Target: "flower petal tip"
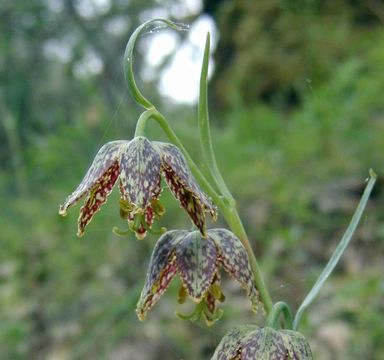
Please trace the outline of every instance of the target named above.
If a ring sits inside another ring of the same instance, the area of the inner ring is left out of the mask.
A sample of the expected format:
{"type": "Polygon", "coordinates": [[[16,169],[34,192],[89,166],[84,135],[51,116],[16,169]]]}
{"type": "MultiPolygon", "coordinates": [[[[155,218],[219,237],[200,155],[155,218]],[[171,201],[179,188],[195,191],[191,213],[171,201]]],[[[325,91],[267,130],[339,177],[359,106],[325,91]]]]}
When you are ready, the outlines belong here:
{"type": "Polygon", "coordinates": [[[137,240],[142,241],[146,236],[146,232],[143,233],[135,232],[135,237],[136,235],[137,240]]]}
{"type": "Polygon", "coordinates": [[[61,205],[60,205],[59,209],[59,213],[58,211],[59,215],[60,215],[64,217],[68,215],[67,214],[66,208],[61,205]]]}
{"type": "Polygon", "coordinates": [[[251,309],[251,311],[255,314],[257,314],[259,306],[257,305],[259,304],[252,304],[251,309]]]}
{"type": "Polygon", "coordinates": [[[136,313],[139,320],[140,321],[142,322],[145,321],[146,316],[146,312],[141,309],[136,309],[136,313]]]}

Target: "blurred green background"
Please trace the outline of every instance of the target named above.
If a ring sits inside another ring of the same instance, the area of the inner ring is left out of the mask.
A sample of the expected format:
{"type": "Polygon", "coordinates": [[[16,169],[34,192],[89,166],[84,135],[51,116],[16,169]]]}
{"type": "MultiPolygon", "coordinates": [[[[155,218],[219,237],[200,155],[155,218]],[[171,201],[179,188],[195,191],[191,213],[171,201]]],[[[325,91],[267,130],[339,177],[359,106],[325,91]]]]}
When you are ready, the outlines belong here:
{"type": "MultiPolygon", "coordinates": [[[[137,320],[134,310],[145,276],[150,253],[157,238],[149,237],[140,243],[132,235],[127,238],[116,237],[111,231],[113,226],[125,227],[118,215],[117,192],[113,193],[101,212],[96,215],[83,239],[75,237],[78,206],[64,219],[57,214],[58,206],[80,181],[98,148],[110,139],[131,139],[140,110],[128,96],[122,73],[122,56],[127,39],[137,25],[153,16],[165,16],[193,25],[204,17],[215,25],[214,70],[210,85],[210,95],[212,130],[220,167],[234,194],[274,300],[284,300],[296,309],[330,256],[347,225],[360,197],[370,166],[383,175],[384,131],[384,4],[378,0],[207,1],[71,0],[1,0],[0,5],[0,308],[0,359],[209,359],[222,336],[234,325],[251,320],[248,301],[239,286],[225,276],[224,283],[226,298],[223,318],[212,327],[181,320],[175,317],[177,280],[152,310],[144,324],[137,320]]],[[[316,301],[306,314],[301,329],[308,337],[316,359],[384,359],[384,221],[382,184],[379,180],[360,227],[341,262],[316,301]]],[[[162,73],[179,49],[190,40],[188,32],[177,35],[174,51],[164,56],[148,76],[149,38],[158,33],[144,35],[138,47],[135,64],[141,86],[167,116],[197,161],[200,155],[197,140],[195,107],[166,98],[158,85],[162,73]]],[[[190,227],[189,221],[169,193],[161,195],[168,211],[160,223],[170,229],[190,227]]],[[[153,138],[165,139],[158,128],[154,126],[148,131],[153,138]]],[[[191,303],[180,308],[187,312],[191,303]]],[[[204,33],[197,41],[204,44],[204,33]]],[[[217,226],[226,226],[220,218],[217,226]]],[[[183,84],[183,73],[177,80],[183,84]]]]}

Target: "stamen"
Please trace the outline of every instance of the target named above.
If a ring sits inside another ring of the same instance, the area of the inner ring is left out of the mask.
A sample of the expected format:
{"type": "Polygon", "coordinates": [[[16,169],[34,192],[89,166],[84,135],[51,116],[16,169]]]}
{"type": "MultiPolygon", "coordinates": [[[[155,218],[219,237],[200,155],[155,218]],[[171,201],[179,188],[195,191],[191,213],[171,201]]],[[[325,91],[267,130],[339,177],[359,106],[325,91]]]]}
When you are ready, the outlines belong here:
{"type": "Polygon", "coordinates": [[[126,219],[133,210],[134,210],[135,206],[127,200],[121,198],[119,199],[120,213],[120,217],[124,219],[126,219]]]}
{"type": "Polygon", "coordinates": [[[202,300],[203,306],[203,311],[206,322],[207,325],[209,326],[213,325],[213,323],[221,318],[224,312],[222,309],[216,308],[213,312],[210,310],[208,305],[205,300],[203,302],[202,300]]]}
{"type": "Polygon", "coordinates": [[[116,235],[120,237],[128,237],[130,235],[131,231],[130,229],[126,230],[121,230],[119,227],[115,226],[114,228],[113,226],[112,232],[116,235]]]}
{"type": "Polygon", "coordinates": [[[166,210],[164,206],[160,201],[160,200],[152,198],[150,201],[152,207],[155,214],[159,217],[163,216],[165,214],[166,210]]]}
{"type": "Polygon", "coordinates": [[[178,293],[178,300],[177,300],[179,304],[181,304],[185,303],[186,299],[188,296],[188,294],[185,288],[183,287],[185,286],[181,286],[178,293]]]}
{"type": "Polygon", "coordinates": [[[149,233],[150,233],[154,235],[159,235],[164,234],[167,230],[167,228],[166,227],[162,227],[155,229],[157,228],[152,227],[147,229],[149,233]]]}
{"type": "Polygon", "coordinates": [[[220,285],[217,283],[213,283],[210,287],[209,292],[212,294],[215,299],[221,301],[219,302],[223,302],[225,299],[225,297],[221,290],[220,285]]]}
{"type": "Polygon", "coordinates": [[[204,301],[199,302],[201,303],[196,304],[196,305],[193,311],[189,314],[183,314],[178,311],[176,311],[176,316],[184,320],[189,320],[194,322],[199,320],[201,317],[203,311],[204,301]]]}

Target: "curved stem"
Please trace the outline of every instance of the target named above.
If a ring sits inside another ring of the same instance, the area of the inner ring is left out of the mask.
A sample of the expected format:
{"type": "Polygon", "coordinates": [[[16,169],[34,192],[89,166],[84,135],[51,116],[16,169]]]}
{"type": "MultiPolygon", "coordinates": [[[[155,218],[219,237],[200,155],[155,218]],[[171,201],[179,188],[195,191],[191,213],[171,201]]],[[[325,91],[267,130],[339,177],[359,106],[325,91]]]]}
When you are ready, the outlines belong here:
{"type": "Polygon", "coordinates": [[[261,272],[244,228],[236,208],[235,202],[222,177],[217,165],[212,144],[209,123],[207,100],[207,79],[210,41],[208,34],[204,55],[200,84],[199,111],[199,127],[204,159],[208,166],[214,184],[220,193],[215,190],[202,173],[192,159],[177,136],[164,117],[145,96],[141,93],[136,84],[133,71],[133,51],[138,38],[142,31],[150,24],[154,22],[162,22],[176,30],[186,30],[183,26],[164,19],[154,19],[146,22],[137,28],[131,36],[127,44],[124,55],[124,72],[128,87],[137,103],[148,109],[140,117],[136,129],[135,136],[143,135],[147,121],[151,117],[157,121],[167,136],[183,153],[190,167],[192,172],[203,189],[212,199],[221,211],[232,230],[239,238],[246,249],[255,279],[255,284],[260,293],[260,297],[268,314],[272,308],[272,301],[267,288],[264,282],[261,272]]]}
{"type": "Polygon", "coordinates": [[[156,109],[152,107],[152,108],[145,111],[141,114],[136,124],[136,127],[134,137],[141,136],[145,136],[145,130],[148,119],[155,113],[156,109]]]}
{"type": "Polygon", "coordinates": [[[239,215],[235,208],[229,208],[225,203],[223,207],[219,207],[223,214],[231,229],[238,237],[241,241],[247,252],[252,270],[255,280],[255,284],[259,292],[261,300],[264,306],[266,313],[269,314],[272,308],[273,304],[272,300],[267,287],[264,280],[262,273],[247,235],[239,215]]]}
{"type": "Polygon", "coordinates": [[[187,29],[183,25],[177,24],[169,20],[157,18],[145,22],[136,29],[129,39],[124,53],[123,62],[124,72],[127,84],[130,91],[132,95],[136,102],[144,107],[144,108],[149,109],[153,107],[153,104],[147,99],[144,96],[140,91],[137,85],[134,77],[133,66],[133,51],[139,36],[144,29],[154,22],[162,22],[173,29],[180,31],[187,29]]]}
{"type": "Polygon", "coordinates": [[[284,320],[285,328],[292,329],[293,320],[292,313],[288,305],[284,302],[281,301],[274,304],[271,311],[268,316],[266,326],[273,327],[271,328],[277,329],[278,325],[278,322],[281,314],[283,314],[284,318],[284,320]]]}
{"type": "Polygon", "coordinates": [[[368,200],[377,178],[377,176],[371,168],[370,173],[370,177],[361,199],[347,229],[327,264],[320,275],[310,291],[300,306],[295,316],[293,325],[293,329],[297,330],[302,316],[304,312],[313,301],[320,291],[323,285],[333,271],[349,243],[355,231],[367,204],[368,200]]]}

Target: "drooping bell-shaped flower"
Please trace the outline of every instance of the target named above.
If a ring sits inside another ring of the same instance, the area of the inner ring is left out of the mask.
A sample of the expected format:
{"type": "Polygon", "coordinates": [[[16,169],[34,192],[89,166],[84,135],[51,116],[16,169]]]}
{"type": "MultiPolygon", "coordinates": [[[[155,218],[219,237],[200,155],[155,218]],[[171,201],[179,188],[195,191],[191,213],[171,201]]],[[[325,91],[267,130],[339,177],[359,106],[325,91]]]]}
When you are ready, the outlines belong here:
{"type": "Polygon", "coordinates": [[[270,327],[260,328],[254,325],[244,325],[231,330],[223,337],[214,354],[211,360],[257,360],[261,359],[278,360],[309,360],[313,359],[310,347],[306,339],[301,333],[290,330],[275,330],[270,327]]]}
{"type": "Polygon", "coordinates": [[[115,183],[119,179],[120,198],[120,213],[122,217],[126,218],[139,239],[144,238],[147,232],[152,226],[155,216],[160,216],[164,213],[164,209],[158,200],[162,190],[161,185],[161,174],[171,191],[202,233],[205,233],[205,213],[209,212],[214,219],[217,215],[216,210],[209,199],[200,189],[188,167],[185,158],[177,147],[171,144],[149,141],[146,137],[139,136],[130,141],[122,140],[106,143],[98,152],[91,166],[78,187],[65,201],[60,207],[59,213],[64,216],[68,208],[84,196],[87,195],[85,203],[81,208],[78,220],[78,236],[82,236],[86,227],[94,215],[106,201],[115,183]]]}
{"type": "Polygon", "coordinates": [[[258,291],[255,286],[253,276],[246,251],[241,242],[234,234],[225,229],[208,229],[205,237],[198,231],[190,231],[178,230],[170,231],[162,235],[156,244],[152,254],[145,284],[137,306],[137,312],[139,319],[144,320],[148,311],[158,300],[167,288],[171,280],[178,274],[181,279],[182,287],[179,293],[179,302],[183,302],[188,295],[197,304],[194,315],[203,315],[209,325],[221,315],[217,306],[218,302],[223,301],[224,297],[220,288],[220,272],[221,266],[235,279],[242,285],[251,301],[253,311],[256,312],[259,301],[258,291]]]}

